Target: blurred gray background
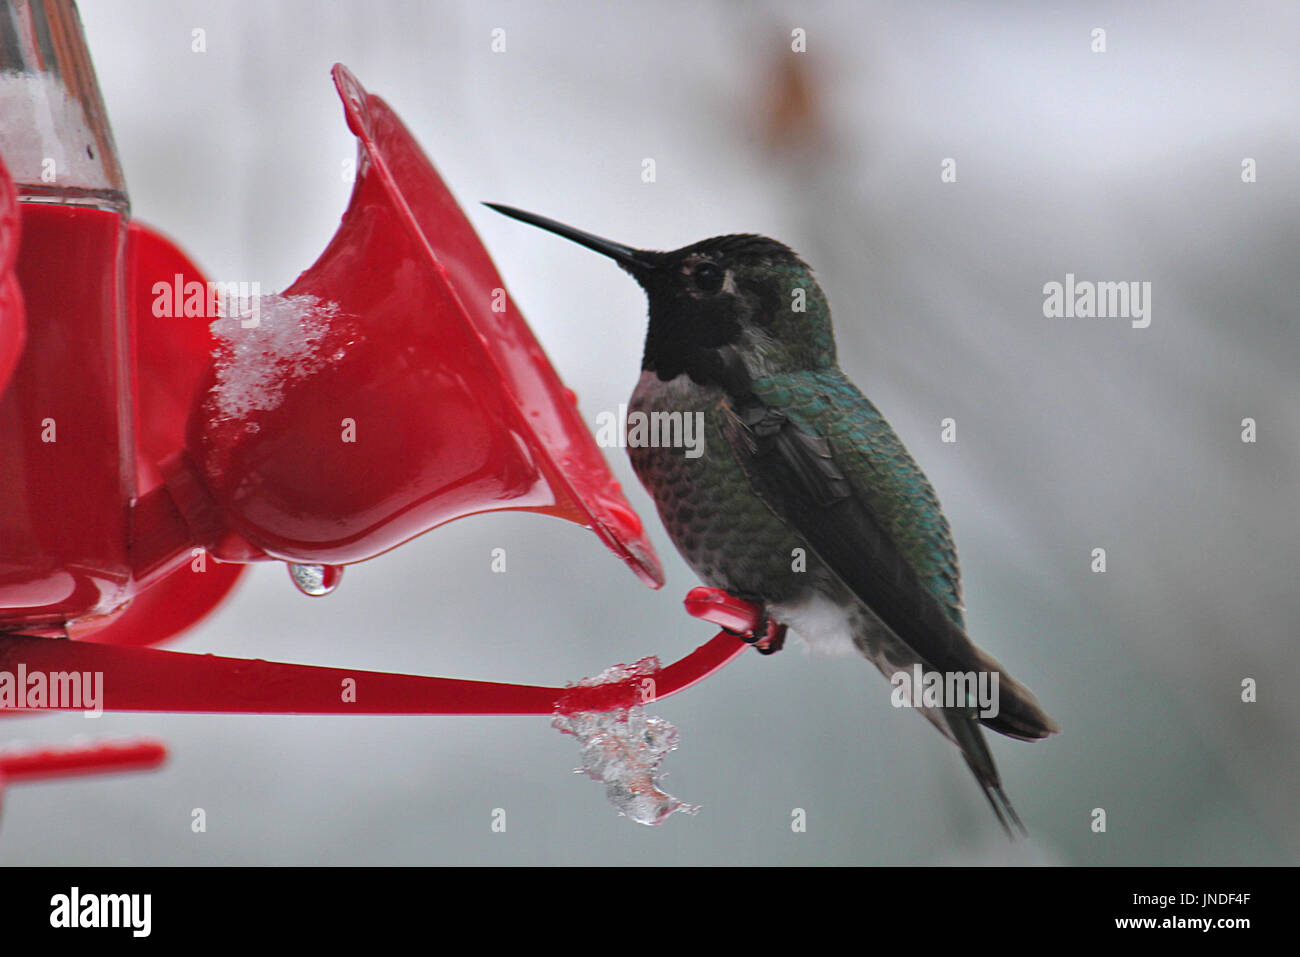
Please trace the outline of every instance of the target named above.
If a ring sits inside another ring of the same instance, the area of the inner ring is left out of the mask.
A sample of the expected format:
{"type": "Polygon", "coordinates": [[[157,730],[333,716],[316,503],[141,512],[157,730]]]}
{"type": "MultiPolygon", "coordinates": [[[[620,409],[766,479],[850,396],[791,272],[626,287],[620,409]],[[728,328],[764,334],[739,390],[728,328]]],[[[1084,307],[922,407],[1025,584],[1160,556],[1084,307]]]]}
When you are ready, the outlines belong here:
{"type": "MultiPolygon", "coordinates": [[[[0,744],[150,732],[174,750],[164,771],[10,788],[0,824],[0,863],[926,864],[992,862],[1100,864],[1295,864],[1300,850],[1297,672],[1300,346],[1293,301],[1300,208],[1300,11],[1291,3],[1036,4],[208,2],[94,0],[81,9],[138,217],[170,234],[214,277],[286,287],[332,236],[350,193],[340,171],[355,150],[327,71],[340,60],[402,115],[459,198],[589,422],[627,398],[637,376],[646,309],[641,291],[607,260],[478,207],[480,199],[516,204],[632,244],[666,249],[722,232],[757,231],[785,240],[813,263],[834,307],[842,365],[892,421],[939,491],[961,552],[970,633],[1034,690],[1065,733],[1045,743],[993,742],[1007,787],[1035,839],[1010,849],[956,752],[917,716],[890,707],[888,684],[866,662],[748,654],[703,684],[655,707],[682,732],[664,784],[703,811],[650,830],[616,816],[597,785],[576,774],[577,744],[538,718],[45,717],[4,721],[0,744]],[[1042,285],[1070,272],[1081,279],[1152,282],[1152,322],[1044,318],[1042,285]],[[1242,678],[1259,680],[1258,703],[1240,703],[1242,678]],[[1092,548],[1107,548],[1108,572],[1089,571],[1092,548]],[[807,53],[790,53],[791,29],[806,29],[807,53]],[[958,421],[958,442],[940,442],[942,418],[958,421]],[[207,810],[208,833],[190,833],[194,807],[207,810]],[[1239,440],[1246,416],[1258,420],[1258,443],[1239,440]],[[1242,158],[1257,160],[1258,183],[1241,182],[1242,158]],[[807,833],[791,833],[791,809],[806,809],[807,833]],[[957,183],[940,182],[940,162],[956,159],[957,183]],[[192,29],[206,30],[207,53],[191,53],[192,29]],[[1096,807],[1108,812],[1107,833],[1089,829],[1096,807]],[[1107,52],[1090,52],[1095,27],[1106,29],[1107,52]],[[507,832],[491,831],[492,809],[506,809],[507,832]],[[645,157],[656,159],[657,182],[640,181],[645,157]],[[496,27],[506,30],[506,53],[489,49],[496,27]]],[[[256,567],[232,601],[172,647],[192,651],[503,681],[560,684],[651,653],[673,661],[713,634],[679,605],[695,578],[675,554],[620,449],[607,454],[666,562],[667,588],[649,592],[584,529],[520,512],[465,519],[347,572],[341,590],[322,600],[298,595],[281,566],[256,567]],[[489,572],[492,548],[507,548],[508,574],[489,572]]]]}

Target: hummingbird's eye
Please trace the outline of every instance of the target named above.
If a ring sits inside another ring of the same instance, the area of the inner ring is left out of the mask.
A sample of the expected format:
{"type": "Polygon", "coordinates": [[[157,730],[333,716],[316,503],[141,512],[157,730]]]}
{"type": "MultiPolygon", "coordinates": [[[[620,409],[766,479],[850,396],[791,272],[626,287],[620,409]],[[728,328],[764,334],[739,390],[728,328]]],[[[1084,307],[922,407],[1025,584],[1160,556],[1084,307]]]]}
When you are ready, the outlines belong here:
{"type": "Polygon", "coordinates": [[[725,276],[723,271],[716,265],[710,262],[702,262],[695,267],[692,273],[692,279],[695,286],[698,290],[708,293],[716,292],[722,287],[725,276]]]}

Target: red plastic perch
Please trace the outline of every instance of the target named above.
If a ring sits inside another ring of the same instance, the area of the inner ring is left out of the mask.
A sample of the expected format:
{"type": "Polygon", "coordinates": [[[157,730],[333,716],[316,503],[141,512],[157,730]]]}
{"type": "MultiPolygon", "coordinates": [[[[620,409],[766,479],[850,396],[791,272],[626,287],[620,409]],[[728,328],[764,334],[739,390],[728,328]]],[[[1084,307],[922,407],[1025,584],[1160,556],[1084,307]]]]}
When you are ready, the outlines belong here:
{"type": "Polygon", "coordinates": [[[160,742],[148,738],[124,742],[100,742],[81,745],[62,746],[22,752],[0,752],[0,782],[7,784],[49,778],[94,773],[150,769],[159,766],[167,757],[166,747],[160,742]]]}
{"type": "MultiPolygon", "coordinates": [[[[725,630],[687,656],[651,675],[620,683],[582,688],[543,687],[302,665],[45,638],[0,637],[0,670],[12,673],[102,672],[103,711],[295,714],[549,715],[557,711],[605,711],[642,702],[645,677],[653,678],[655,701],[694,685],[737,656],[748,643],[725,630]]],[[[713,589],[695,588],[684,602],[689,613],[735,631],[753,630],[757,621],[757,606],[713,589]]],[[[52,703],[66,710],[81,710],[61,701],[52,703]]]]}

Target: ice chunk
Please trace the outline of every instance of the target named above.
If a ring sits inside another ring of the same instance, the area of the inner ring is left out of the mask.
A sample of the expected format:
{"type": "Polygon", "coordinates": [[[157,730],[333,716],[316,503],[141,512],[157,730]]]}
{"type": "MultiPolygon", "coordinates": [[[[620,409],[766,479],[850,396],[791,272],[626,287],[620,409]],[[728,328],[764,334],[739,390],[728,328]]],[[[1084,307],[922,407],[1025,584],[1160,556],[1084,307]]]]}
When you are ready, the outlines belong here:
{"type": "Polygon", "coordinates": [[[216,340],[214,397],[219,419],[242,419],[252,412],[274,409],[282,401],[284,382],[308,376],[325,365],[328,359],[323,347],[331,321],[339,315],[339,305],[304,295],[291,296],[261,295],[251,313],[257,320],[252,322],[232,309],[212,322],[210,327],[216,340]]]}
{"type": "Polygon", "coordinates": [[[660,669],[658,658],[648,657],[630,666],[617,665],[592,678],[586,678],[568,687],[581,689],[626,684],[631,697],[622,696],[623,704],[604,711],[569,711],[562,700],[553,719],[552,726],[579,739],[582,767],[576,770],[604,783],[607,799],[624,815],[641,824],[659,825],[675,812],[696,813],[700,808],[683,802],[659,788],[659,766],[666,755],[677,747],[678,731],[671,723],[659,717],[647,716],[639,701],[645,700],[644,689],[653,687],[653,677],[660,669]]]}

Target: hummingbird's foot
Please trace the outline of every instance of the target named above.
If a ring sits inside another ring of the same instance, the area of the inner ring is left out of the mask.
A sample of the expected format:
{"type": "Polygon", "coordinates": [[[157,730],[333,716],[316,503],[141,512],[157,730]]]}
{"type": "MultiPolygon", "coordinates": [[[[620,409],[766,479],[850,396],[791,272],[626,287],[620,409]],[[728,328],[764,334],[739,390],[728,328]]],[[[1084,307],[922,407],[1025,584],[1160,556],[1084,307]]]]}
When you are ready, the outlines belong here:
{"type": "Polygon", "coordinates": [[[786,626],[770,619],[765,606],[761,606],[752,631],[738,632],[723,627],[729,633],[754,646],[761,655],[772,655],[783,648],[787,630],[786,626]]]}
{"type": "Polygon", "coordinates": [[[786,625],[768,621],[766,635],[754,643],[755,648],[761,655],[769,655],[774,654],[783,648],[785,641],[787,629],[786,625]]]}

